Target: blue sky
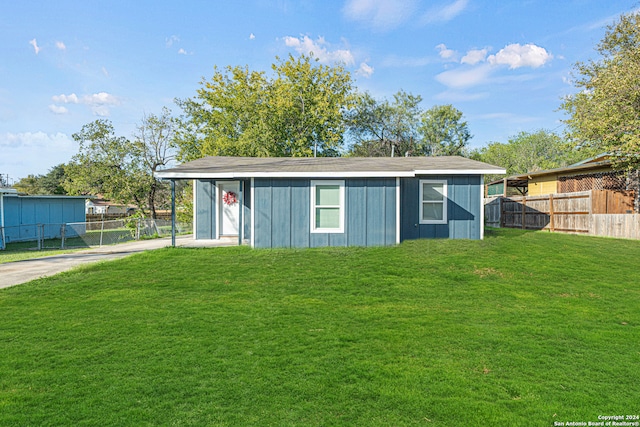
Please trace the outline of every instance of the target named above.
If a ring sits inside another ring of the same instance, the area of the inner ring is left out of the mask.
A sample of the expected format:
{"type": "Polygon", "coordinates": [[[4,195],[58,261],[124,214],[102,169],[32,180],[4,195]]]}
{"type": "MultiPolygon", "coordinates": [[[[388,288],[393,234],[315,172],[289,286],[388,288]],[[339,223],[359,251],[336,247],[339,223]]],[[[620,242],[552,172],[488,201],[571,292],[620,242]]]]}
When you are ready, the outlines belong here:
{"type": "Polygon", "coordinates": [[[15,181],[30,174],[43,174],[57,164],[68,162],[78,149],[71,136],[85,124],[103,118],[111,120],[119,134],[130,138],[144,114],[159,113],[163,105],[179,113],[173,99],[194,96],[201,80],[211,78],[215,66],[246,65],[255,70],[269,70],[276,56],[313,52],[325,65],[341,61],[353,75],[358,88],[375,96],[389,98],[400,89],[422,97],[425,110],[436,104],[452,104],[463,112],[473,136],[470,145],[473,149],[494,141],[503,142],[519,132],[543,129],[562,131],[563,112],[557,111],[563,96],[573,92],[571,70],[574,62],[597,58],[594,46],[601,40],[606,26],[639,5],[636,0],[524,0],[520,1],[474,0],[350,0],[142,1],[36,1],[4,1],[0,6],[0,171],[15,181]]]}

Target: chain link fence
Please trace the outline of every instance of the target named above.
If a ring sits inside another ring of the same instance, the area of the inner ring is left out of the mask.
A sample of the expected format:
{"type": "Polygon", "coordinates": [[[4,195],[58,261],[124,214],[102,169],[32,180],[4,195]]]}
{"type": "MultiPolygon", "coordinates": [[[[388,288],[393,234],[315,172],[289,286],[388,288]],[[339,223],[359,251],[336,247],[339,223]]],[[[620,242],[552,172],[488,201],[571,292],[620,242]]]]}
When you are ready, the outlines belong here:
{"type": "MultiPolygon", "coordinates": [[[[105,246],[137,240],[171,236],[171,220],[128,218],[126,219],[60,224],[26,224],[18,226],[0,227],[0,250],[30,250],[80,248],[86,247],[105,246]]],[[[192,223],[176,223],[176,234],[192,234],[192,223]]]]}

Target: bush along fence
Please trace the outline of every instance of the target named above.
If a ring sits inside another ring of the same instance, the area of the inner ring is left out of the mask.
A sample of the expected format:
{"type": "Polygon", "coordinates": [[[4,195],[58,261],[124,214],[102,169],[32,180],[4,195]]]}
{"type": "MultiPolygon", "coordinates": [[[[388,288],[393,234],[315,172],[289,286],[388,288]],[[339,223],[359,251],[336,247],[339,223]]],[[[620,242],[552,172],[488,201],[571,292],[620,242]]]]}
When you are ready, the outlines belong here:
{"type": "MultiPolygon", "coordinates": [[[[30,249],[34,250],[51,249],[79,248],[111,245],[129,241],[160,237],[171,236],[171,220],[128,218],[125,219],[74,223],[52,224],[25,224],[17,226],[0,227],[0,250],[11,249],[30,249]]],[[[187,223],[176,223],[176,234],[188,234],[192,232],[192,225],[187,223]]]]}
{"type": "Polygon", "coordinates": [[[622,238],[640,239],[640,216],[634,210],[634,194],[627,191],[623,192],[606,190],[592,190],[580,192],[536,196],[502,197],[485,200],[485,224],[494,227],[517,228],[535,230],[548,230],[552,232],[562,232],[622,238]]]}

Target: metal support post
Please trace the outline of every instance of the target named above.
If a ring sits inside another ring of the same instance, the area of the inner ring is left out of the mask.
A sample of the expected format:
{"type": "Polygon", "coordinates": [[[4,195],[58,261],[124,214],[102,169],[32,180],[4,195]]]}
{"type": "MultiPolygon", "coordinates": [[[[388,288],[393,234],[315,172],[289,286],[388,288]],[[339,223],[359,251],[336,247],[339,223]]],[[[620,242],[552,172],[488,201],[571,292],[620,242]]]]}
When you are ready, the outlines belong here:
{"type": "Polygon", "coordinates": [[[172,247],[176,247],[176,223],[175,200],[175,180],[171,180],[171,241],[172,247]]]}

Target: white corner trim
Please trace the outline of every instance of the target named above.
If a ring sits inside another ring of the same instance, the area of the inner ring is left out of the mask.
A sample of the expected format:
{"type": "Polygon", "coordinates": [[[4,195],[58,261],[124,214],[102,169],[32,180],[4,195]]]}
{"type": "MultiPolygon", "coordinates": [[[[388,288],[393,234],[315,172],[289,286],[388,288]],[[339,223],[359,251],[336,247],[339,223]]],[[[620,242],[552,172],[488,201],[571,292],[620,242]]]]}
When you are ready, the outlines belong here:
{"type": "Polygon", "coordinates": [[[192,194],[193,200],[193,240],[197,240],[197,216],[198,218],[197,211],[198,213],[197,206],[197,186],[198,184],[196,179],[193,179],[193,196],[192,194]]]}
{"type": "Polygon", "coordinates": [[[214,186],[215,202],[214,206],[215,224],[216,231],[215,235],[215,239],[218,240],[220,239],[220,231],[221,223],[220,218],[221,214],[220,205],[222,195],[218,186],[218,182],[216,180],[211,184],[214,186]]]}
{"type": "Polygon", "coordinates": [[[400,230],[401,232],[400,223],[401,219],[400,214],[401,203],[400,199],[401,195],[400,184],[400,178],[396,176],[396,207],[395,205],[396,213],[396,244],[400,244],[400,230]]]}
{"type": "Polygon", "coordinates": [[[255,246],[255,200],[254,196],[255,190],[254,180],[253,176],[250,180],[250,222],[251,220],[250,229],[250,245],[253,249],[255,246]]]}
{"type": "Polygon", "coordinates": [[[484,175],[480,175],[480,186],[479,184],[480,191],[480,240],[484,239],[485,220],[484,187],[484,175]]]}

